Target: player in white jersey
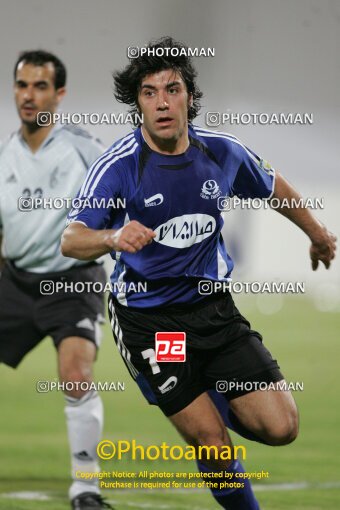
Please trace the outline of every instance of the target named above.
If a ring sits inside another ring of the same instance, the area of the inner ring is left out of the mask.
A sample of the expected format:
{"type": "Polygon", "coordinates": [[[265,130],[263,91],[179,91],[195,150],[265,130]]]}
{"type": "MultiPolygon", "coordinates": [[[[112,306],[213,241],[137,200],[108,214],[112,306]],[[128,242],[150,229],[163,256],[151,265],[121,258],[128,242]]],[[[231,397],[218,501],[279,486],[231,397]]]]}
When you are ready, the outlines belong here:
{"type": "Polygon", "coordinates": [[[97,392],[85,390],[92,381],[92,370],[100,340],[100,325],[104,316],[103,294],[92,292],[77,293],[70,291],[76,282],[105,283],[106,276],[101,264],[65,258],[60,251],[60,237],[64,227],[70,197],[74,196],[90,165],[103,151],[103,146],[84,131],[74,127],[52,125],[39,126],[38,112],[55,112],[65,93],[66,69],[58,58],[44,50],[21,53],[14,70],[14,87],[16,104],[22,127],[0,146],[0,221],[2,232],[2,272],[0,282],[0,361],[15,369],[23,357],[46,336],[51,336],[57,351],[59,377],[61,382],[70,383],[65,390],[65,411],[71,452],[73,481],[69,491],[72,508],[78,510],[112,508],[100,495],[97,482],[83,482],[76,478],[76,471],[98,472],[99,468],[96,452],[97,445],[101,438],[103,423],[103,405],[97,392]],[[57,286],[62,282],[69,285],[57,286]]]}

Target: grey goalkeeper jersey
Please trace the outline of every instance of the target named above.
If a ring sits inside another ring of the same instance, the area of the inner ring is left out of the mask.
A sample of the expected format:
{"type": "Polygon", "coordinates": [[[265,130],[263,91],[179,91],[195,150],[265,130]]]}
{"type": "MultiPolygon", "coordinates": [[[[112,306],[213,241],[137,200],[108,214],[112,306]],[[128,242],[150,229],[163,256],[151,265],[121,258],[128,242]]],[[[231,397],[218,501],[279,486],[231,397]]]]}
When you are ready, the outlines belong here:
{"type": "Polygon", "coordinates": [[[0,146],[0,226],[2,233],[2,256],[13,261],[18,268],[37,273],[44,273],[64,270],[84,263],[64,256],[60,252],[61,235],[65,227],[66,217],[71,205],[71,201],[76,195],[84,180],[87,171],[91,164],[104,152],[104,148],[99,141],[95,140],[85,131],[77,127],[56,125],[37,152],[33,154],[18,131],[0,146]]]}

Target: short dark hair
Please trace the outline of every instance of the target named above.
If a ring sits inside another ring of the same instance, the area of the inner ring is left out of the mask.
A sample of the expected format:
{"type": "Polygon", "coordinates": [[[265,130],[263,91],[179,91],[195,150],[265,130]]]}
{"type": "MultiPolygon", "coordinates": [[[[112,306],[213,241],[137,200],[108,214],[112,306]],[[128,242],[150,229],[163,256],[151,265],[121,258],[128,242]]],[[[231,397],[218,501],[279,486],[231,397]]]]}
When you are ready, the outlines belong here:
{"type": "Polygon", "coordinates": [[[27,51],[21,52],[15,64],[14,69],[14,79],[16,79],[16,75],[18,66],[22,61],[26,64],[32,64],[36,66],[42,66],[48,63],[53,63],[55,71],[54,81],[55,89],[58,89],[65,86],[66,82],[66,77],[67,73],[64,65],[59,58],[52,54],[43,50],[35,50],[33,51],[27,51]]]}
{"type": "Polygon", "coordinates": [[[196,83],[197,73],[188,54],[187,47],[183,43],[176,41],[171,37],[163,37],[157,40],[149,42],[147,48],[153,50],[140,55],[136,58],[130,58],[130,62],[122,71],[113,73],[114,83],[114,94],[117,101],[131,106],[130,112],[136,120],[138,117],[138,95],[142,81],[145,76],[169,69],[172,69],[180,74],[185,83],[188,93],[192,94],[193,100],[193,104],[188,109],[188,119],[190,123],[197,115],[201,107],[200,100],[203,95],[196,83]],[[179,48],[178,52],[165,51],[162,56],[157,56],[156,52],[156,48],[179,48]]]}

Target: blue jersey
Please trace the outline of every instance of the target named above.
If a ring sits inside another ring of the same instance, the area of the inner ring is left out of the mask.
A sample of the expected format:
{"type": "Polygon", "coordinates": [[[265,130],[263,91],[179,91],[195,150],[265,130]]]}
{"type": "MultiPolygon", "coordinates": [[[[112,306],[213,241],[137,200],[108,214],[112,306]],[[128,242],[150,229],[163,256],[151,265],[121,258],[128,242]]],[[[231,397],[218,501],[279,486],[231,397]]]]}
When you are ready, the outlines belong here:
{"type": "Polygon", "coordinates": [[[198,280],[228,281],[233,268],[233,263],[225,248],[221,233],[223,219],[217,203],[220,197],[269,198],[273,192],[274,180],[274,170],[234,136],[189,125],[189,148],[181,155],[164,155],[150,149],[144,139],[140,128],[118,141],[93,164],[78,195],[79,200],[84,206],[70,212],[68,222],[81,222],[93,229],[118,229],[131,220],[135,220],[155,231],[156,236],[152,243],[136,253],[119,252],[110,254],[117,262],[111,277],[113,293],[122,305],[142,308],[181,303],[193,303],[203,298],[198,291],[198,280]],[[111,200],[125,199],[126,209],[115,208],[111,200]],[[111,203],[111,207],[99,207],[98,203],[111,203]]]}

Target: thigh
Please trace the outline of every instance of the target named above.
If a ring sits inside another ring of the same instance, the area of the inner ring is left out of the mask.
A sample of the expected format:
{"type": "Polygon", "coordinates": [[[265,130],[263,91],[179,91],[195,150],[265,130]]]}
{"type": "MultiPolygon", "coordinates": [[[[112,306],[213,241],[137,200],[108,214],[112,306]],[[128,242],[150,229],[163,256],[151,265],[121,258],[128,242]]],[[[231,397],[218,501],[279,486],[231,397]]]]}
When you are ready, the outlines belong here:
{"type": "Polygon", "coordinates": [[[45,335],[38,327],[35,321],[35,301],[28,291],[21,288],[11,277],[5,266],[0,281],[0,361],[14,368],[19,364],[23,357],[39,343],[45,335]]]}
{"type": "Polygon", "coordinates": [[[280,435],[280,431],[287,428],[288,423],[297,420],[297,410],[295,402],[290,391],[284,391],[279,389],[261,390],[255,391],[234,399],[229,402],[230,407],[242,424],[256,434],[262,436],[280,435]]]}

